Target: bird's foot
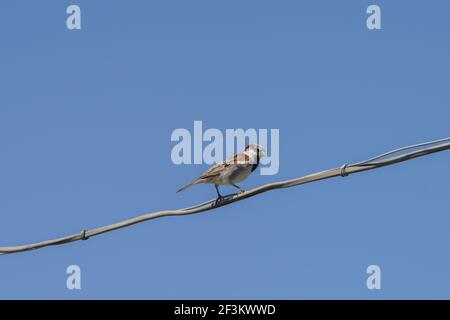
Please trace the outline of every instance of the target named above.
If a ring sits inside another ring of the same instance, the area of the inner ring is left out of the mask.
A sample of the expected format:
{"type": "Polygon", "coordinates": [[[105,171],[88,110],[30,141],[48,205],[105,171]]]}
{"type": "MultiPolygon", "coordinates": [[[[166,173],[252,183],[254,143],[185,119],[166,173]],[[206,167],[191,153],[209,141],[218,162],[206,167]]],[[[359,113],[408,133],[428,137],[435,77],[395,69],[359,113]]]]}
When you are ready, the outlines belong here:
{"type": "Polygon", "coordinates": [[[239,194],[245,193],[245,190],[244,189],[240,189],[239,192],[239,194]]]}
{"type": "Polygon", "coordinates": [[[222,204],[222,202],[226,199],[222,196],[218,196],[215,201],[214,204],[214,206],[218,206],[222,204]]]}

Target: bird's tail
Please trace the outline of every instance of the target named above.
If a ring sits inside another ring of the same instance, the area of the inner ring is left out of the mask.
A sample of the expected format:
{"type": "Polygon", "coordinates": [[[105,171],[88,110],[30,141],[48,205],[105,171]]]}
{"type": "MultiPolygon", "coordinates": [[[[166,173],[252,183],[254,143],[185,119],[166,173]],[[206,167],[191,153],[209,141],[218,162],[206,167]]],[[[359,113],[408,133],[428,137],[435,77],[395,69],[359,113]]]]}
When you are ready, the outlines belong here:
{"type": "Polygon", "coordinates": [[[175,192],[178,193],[198,183],[198,181],[194,181],[184,186],[175,192]]]}

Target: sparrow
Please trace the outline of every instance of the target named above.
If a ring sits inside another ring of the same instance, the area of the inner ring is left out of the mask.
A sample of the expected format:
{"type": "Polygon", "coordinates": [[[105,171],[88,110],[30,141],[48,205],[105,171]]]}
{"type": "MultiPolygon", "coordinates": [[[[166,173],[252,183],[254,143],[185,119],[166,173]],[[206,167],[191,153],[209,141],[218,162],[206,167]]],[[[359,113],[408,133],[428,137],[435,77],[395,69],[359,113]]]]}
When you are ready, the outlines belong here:
{"type": "Polygon", "coordinates": [[[177,193],[197,184],[214,184],[218,197],[216,202],[223,200],[223,196],[219,193],[219,185],[230,185],[235,187],[240,190],[241,194],[244,190],[236,184],[239,183],[246,179],[252,172],[256,170],[262,157],[266,156],[266,150],[258,144],[250,144],[241,152],[218,164],[205,171],[201,176],[192,182],[184,186],[177,191],[177,193]]]}

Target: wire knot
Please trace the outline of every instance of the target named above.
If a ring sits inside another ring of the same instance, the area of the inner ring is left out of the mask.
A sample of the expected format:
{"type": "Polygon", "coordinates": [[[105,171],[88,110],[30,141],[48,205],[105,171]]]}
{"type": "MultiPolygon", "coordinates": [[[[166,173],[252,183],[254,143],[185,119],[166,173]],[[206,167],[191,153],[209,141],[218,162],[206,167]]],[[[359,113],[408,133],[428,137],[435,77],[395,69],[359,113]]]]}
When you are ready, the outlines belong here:
{"type": "Polygon", "coordinates": [[[82,230],[81,233],[81,240],[86,240],[90,238],[87,236],[86,235],[86,230],[82,230]]]}
{"type": "Polygon", "coordinates": [[[347,168],[348,164],[344,164],[340,167],[341,171],[340,169],[340,175],[343,177],[345,177],[349,175],[345,170],[347,168]]]}

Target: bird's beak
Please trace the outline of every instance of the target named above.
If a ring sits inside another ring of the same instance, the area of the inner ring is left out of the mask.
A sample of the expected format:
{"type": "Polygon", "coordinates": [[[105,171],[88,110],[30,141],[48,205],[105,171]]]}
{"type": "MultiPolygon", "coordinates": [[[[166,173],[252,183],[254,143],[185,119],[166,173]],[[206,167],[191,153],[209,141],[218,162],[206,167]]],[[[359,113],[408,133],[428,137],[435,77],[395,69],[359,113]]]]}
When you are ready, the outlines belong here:
{"type": "Polygon", "coordinates": [[[265,149],[261,149],[260,154],[261,157],[263,157],[267,155],[266,150],[265,149]]]}

